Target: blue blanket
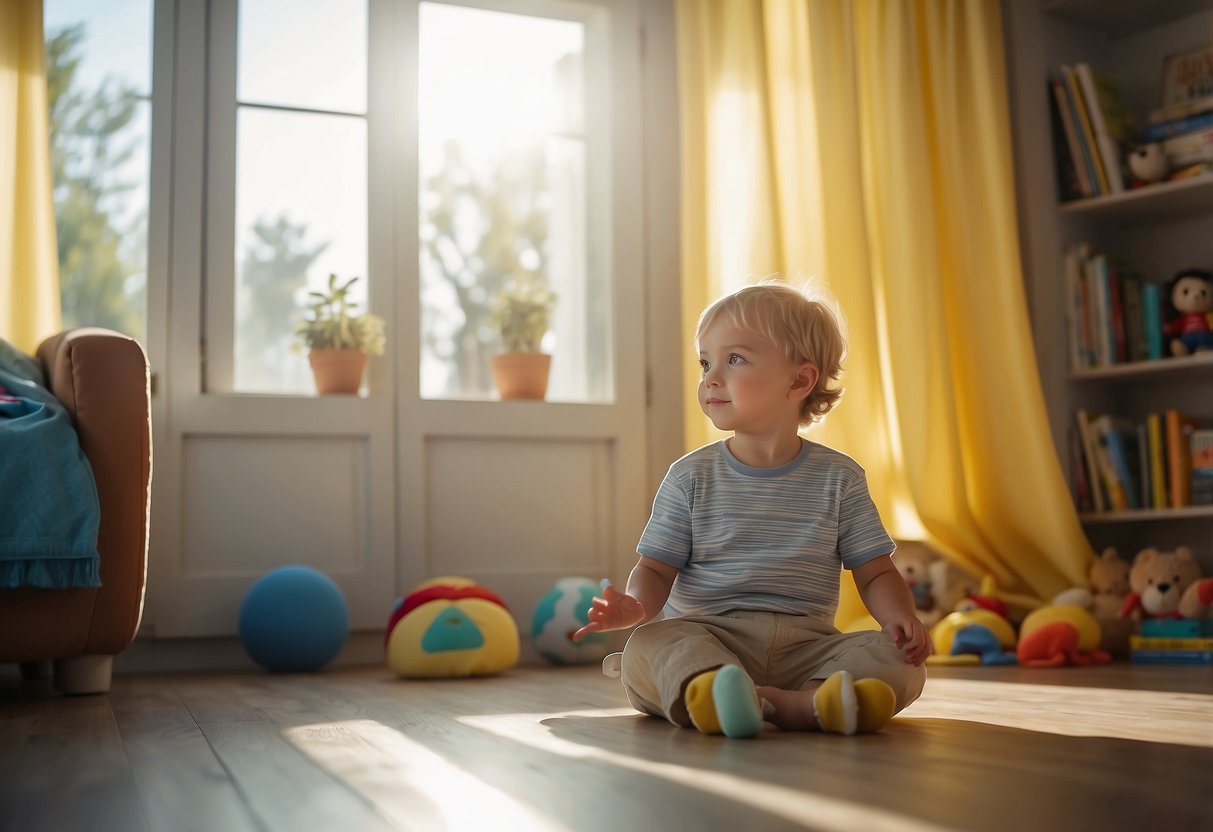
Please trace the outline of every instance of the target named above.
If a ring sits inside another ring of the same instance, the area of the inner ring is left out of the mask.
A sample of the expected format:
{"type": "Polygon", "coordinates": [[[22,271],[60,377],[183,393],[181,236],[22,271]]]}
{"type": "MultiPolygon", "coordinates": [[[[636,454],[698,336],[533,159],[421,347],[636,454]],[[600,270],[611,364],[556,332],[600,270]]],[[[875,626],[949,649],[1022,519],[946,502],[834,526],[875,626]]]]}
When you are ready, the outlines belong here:
{"type": "Polygon", "coordinates": [[[0,339],[0,588],[28,586],[54,588],[101,586],[97,545],[100,511],[94,476],[80,447],[70,416],[61,403],[45,388],[39,364],[0,339]]]}

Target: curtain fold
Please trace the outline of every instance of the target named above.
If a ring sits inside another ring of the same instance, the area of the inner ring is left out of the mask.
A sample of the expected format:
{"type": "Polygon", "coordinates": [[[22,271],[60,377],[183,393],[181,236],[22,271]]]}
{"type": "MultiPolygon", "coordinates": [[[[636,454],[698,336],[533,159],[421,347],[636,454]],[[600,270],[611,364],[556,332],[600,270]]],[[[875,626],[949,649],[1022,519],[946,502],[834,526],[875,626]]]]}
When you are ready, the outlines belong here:
{"type": "MultiPolygon", "coordinates": [[[[845,314],[849,347],[841,408],[809,435],[855,457],[865,467],[874,499],[894,537],[926,539],[972,573],[993,575],[1004,588],[1048,598],[1071,585],[1085,585],[1090,552],[1053,448],[1035,362],[1021,276],[1000,11],[995,0],[680,0],[677,10],[683,153],[683,288],[685,341],[692,339],[695,316],[708,300],[753,276],[776,272],[798,283],[809,276],[829,286],[845,314]]],[[[690,396],[685,420],[691,448],[711,438],[710,426],[690,396]]],[[[845,592],[838,620],[854,617],[858,597],[845,592]]],[[[697,369],[687,355],[687,390],[697,381],[697,369]]]]}
{"type": "Polygon", "coordinates": [[[60,305],[57,250],[50,154],[42,9],[42,0],[15,0],[0,3],[0,336],[30,354],[42,339],[60,329],[60,305]]]}

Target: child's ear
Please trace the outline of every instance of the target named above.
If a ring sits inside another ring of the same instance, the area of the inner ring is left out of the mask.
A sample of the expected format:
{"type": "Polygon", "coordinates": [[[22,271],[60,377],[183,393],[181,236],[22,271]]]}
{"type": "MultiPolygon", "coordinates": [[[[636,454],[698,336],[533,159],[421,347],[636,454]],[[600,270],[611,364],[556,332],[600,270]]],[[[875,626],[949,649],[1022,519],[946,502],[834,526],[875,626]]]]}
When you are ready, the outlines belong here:
{"type": "Polygon", "coordinates": [[[815,388],[820,376],[819,368],[811,362],[804,362],[799,368],[789,392],[791,397],[797,400],[802,400],[810,395],[815,388]]]}

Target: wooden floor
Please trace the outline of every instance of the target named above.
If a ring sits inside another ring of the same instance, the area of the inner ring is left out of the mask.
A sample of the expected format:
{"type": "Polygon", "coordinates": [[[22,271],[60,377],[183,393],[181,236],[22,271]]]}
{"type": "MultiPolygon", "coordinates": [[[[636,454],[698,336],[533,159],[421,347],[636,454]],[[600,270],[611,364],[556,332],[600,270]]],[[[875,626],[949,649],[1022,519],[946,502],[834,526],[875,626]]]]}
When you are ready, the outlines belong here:
{"type": "Polygon", "coordinates": [[[0,687],[0,831],[144,830],[477,830],[823,830],[913,832],[920,830],[1213,830],[1213,669],[1116,665],[1095,670],[933,669],[924,696],[880,734],[856,738],[771,732],[748,742],[706,737],[631,712],[617,683],[590,669],[522,668],[493,679],[428,682],[404,682],[377,668],[296,675],[119,676],[109,697],[62,698],[10,684],[0,687]]]}

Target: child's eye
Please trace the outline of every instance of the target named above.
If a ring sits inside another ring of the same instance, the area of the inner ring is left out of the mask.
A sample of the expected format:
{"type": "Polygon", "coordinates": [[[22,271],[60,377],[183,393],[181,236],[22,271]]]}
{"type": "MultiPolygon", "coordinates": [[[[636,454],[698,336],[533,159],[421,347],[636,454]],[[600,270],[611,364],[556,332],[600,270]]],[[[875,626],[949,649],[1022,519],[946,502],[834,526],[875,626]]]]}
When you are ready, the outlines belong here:
{"type": "Polygon", "coordinates": [[[707,361],[700,359],[699,364],[702,373],[706,374],[709,369],[710,365],[707,361]]]}
{"type": "Polygon", "coordinates": [[[734,353],[729,355],[728,363],[734,366],[739,364],[746,363],[746,359],[738,354],[734,353]]]}

